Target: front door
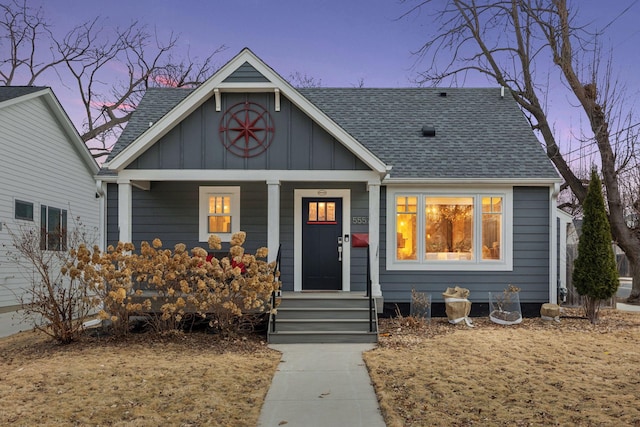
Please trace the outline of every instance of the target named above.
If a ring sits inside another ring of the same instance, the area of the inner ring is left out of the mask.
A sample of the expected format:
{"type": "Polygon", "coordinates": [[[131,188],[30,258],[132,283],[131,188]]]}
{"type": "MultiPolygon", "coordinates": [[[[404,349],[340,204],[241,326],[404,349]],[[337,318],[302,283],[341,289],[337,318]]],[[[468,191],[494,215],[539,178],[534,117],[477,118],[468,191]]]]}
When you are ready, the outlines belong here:
{"type": "Polygon", "coordinates": [[[342,248],[342,198],[316,197],[303,197],[302,202],[302,290],[342,290],[342,248]]]}

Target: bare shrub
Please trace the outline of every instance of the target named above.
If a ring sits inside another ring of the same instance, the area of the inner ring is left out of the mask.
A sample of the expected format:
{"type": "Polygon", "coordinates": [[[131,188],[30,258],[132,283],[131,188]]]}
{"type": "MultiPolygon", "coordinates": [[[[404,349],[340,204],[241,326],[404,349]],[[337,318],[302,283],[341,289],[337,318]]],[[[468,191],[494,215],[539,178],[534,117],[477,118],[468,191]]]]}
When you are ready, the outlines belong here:
{"type": "MultiPolygon", "coordinates": [[[[66,265],[82,265],[84,254],[76,250],[47,250],[41,241],[50,237],[44,234],[34,225],[20,225],[15,228],[7,227],[13,247],[8,251],[8,259],[17,265],[27,282],[26,286],[17,295],[25,320],[35,328],[44,332],[60,343],[69,343],[77,339],[84,329],[83,324],[102,302],[88,287],[82,285],[83,280],[80,275],[65,268],[66,265]]],[[[59,230],[57,238],[65,242],[59,247],[80,247],[85,248],[87,243],[95,240],[94,234],[83,225],[79,218],[75,218],[72,230],[59,230]]]]}

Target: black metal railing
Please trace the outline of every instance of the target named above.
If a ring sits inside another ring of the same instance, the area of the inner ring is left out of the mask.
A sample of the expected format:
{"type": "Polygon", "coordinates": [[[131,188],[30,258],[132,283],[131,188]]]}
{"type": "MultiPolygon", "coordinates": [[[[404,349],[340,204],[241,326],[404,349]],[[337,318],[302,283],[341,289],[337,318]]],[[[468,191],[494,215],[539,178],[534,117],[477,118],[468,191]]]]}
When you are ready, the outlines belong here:
{"type": "Polygon", "coordinates": [[[369,302],[369,326],[370,332],[375,332],[374,313],[374,305],[372,291],[371,269],[370,254],[370,245],[367,245],[367,254],[366,277],[366,294],[368,298],[369,302]]]}
{"type": "MultiPolygon", "coordinates": [[[[281,292],[280,287],[277,289],[273,289],[271,297],[271,309],[270,316],[271,332],[276,332],[276,302],[277,294],[281,292]]],[[[280,269],[281,257],[281,245],[279,245],[274,270],[274,280],[278,283],[280,280],[279,273],[280,269]]]]}

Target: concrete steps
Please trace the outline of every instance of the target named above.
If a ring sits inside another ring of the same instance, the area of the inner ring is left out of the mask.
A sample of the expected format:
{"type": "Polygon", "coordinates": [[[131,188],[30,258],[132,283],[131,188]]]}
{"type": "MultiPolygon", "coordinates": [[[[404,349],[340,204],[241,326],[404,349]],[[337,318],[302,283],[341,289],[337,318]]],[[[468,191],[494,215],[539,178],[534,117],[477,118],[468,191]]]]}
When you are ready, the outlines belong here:
{"type": "Polygon", "coordinates": [[[292,343],[373,343],[377,342],[377,320],[375,302],[372,310],[373,326],[370,325],[369,310],[369,299],[360,294],[340,293],[328,295],[324,293],[306,293],[302,294],[284,294],[278,307],[275,322],[275,331],[273,331],[273,319],[270,319],[268,341],[275,344],[292,343]]]}

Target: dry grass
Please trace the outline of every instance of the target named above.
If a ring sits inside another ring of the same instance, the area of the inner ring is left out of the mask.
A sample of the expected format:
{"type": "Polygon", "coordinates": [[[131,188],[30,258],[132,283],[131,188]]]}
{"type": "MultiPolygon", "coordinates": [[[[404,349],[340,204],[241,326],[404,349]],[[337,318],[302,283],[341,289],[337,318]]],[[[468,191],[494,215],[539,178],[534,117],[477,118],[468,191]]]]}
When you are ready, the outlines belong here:
{"type": "Polygon", "coordinates": [[[116,342],[104,339],[91,338],[66,346],[53,344],[42,335],[32,331],[0,339],[0,425],[33,426],[86,425],[99,426],[256,426],[261,406],[281,355],[267,348],[265,344],[256,339],[222,340],[216,336],[197,333],[164,336],[136,335],[128,340],[116,342]]]}
{"type": "Polygon", "coordinates": [[[382,321],[383,331],[378,348],[365,354],[365,360],[373,380],[387,426],[640,426],[640,406],[636,403],[640,392],[640,313],[622,313],[615,311],[604,311],[599,325],[594,326],[583,319],[562,319],[561,323],[547,322],[537,319],[524,319],[520,325],[502,326],[491,323],[488,319],[474,319],[475,328],[450,324],[444,319],[433,319],[430,327],[407,317],[382,321]]]}

